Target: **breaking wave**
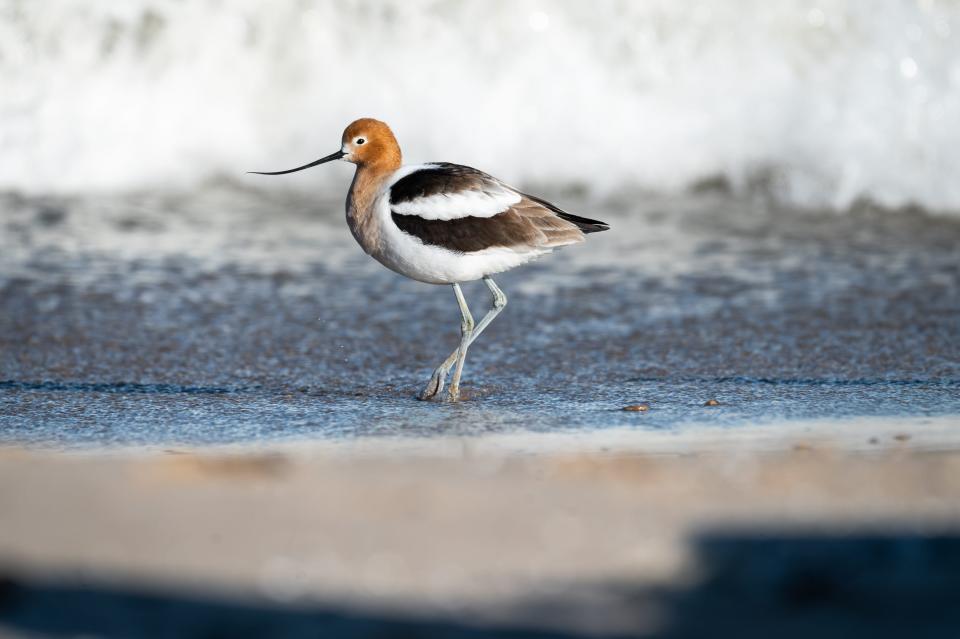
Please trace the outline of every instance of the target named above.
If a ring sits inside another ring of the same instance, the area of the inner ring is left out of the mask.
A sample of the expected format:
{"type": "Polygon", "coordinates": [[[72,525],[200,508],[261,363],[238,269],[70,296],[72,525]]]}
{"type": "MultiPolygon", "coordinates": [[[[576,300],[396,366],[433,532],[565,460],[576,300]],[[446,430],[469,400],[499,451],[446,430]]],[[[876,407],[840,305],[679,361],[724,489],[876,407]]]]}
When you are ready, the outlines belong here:
{"type": "MultiPolygon", "coordinates": [[[[295,166],[336,149],[343,126],[357,116],[375,116],[392,123],[409,161],[448,160],[480,166],[513,183],[578,184],[600,193],[627,187],[671,192],[717,177],[742,190],[761,183],[787,203],[843,209],[862,197],[892,207],[913,204],[936,210],[960,210],[960,3],[943,1],[731,0],[721,3],[690,0],[461,2],[422,0],[266,3],[259,0],[129,0],[119,2],[0,0],[0,188],[32,192],[187,187],[215,176],[295,166]]],[[[342,183],[348,171],[343,168],[301,173],[285,182],[311,188],[342,183]]]]}

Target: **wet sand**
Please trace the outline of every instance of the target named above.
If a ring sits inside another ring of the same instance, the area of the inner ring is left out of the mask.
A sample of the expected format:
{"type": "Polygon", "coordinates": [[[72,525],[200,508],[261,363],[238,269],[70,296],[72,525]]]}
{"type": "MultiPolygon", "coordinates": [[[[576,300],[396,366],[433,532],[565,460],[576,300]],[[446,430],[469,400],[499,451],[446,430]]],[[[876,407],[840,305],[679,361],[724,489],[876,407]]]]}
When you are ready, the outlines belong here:
{"type": "MultiPolygon", "coordinates": [[[[288,438],[460,434],[614,428],[675,429],[691,423],[724,427],[779,420],[960,414],[960,220],[912,211],[855,210],[841,214],[786,210],[755,198],[737,198],[716,190],[673,198],[638,195],[592,202],[574,194],[550,194],[570,210],[609,221],[614,229],[498,278],[511,304],[471,350],[463,389],[471,401],[452,407],[415,401],[430,372],[455,345],[460,318],[450,289],[406,281],[365,257],[345,229],[341,203],[281,192],[257,192],[224,183],[193,194],[50,198],[3,197],[0,244],[0,436],[4,441],[63,446],[265,441],[288,438]],[[623,413],[619,408],[642,401],[651,406],[645,413],[623,413]]],[[[464,287],[477,315],[488,302],[482,284],[464,287]]]]}

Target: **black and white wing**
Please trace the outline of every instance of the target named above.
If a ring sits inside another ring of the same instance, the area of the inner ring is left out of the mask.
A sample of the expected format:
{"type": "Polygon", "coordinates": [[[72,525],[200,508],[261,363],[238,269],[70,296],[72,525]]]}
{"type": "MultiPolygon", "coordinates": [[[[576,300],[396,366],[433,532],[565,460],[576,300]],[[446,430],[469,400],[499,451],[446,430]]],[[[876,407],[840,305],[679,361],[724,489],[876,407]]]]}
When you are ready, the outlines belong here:
{"type": "Polygon", "coordinates": [[[448,163],[432,163],[415,167],[390,186],[389,203],[392,220],[401,231],[417,238],[424,244],[438,246],[457,252],[465,253],[500,247],[522,252],[544,250],[582,241],[583,234],[607,229],[607,224],[569,214],[543,200],[519,192],[486,173],[470,167],[448,163]]]}

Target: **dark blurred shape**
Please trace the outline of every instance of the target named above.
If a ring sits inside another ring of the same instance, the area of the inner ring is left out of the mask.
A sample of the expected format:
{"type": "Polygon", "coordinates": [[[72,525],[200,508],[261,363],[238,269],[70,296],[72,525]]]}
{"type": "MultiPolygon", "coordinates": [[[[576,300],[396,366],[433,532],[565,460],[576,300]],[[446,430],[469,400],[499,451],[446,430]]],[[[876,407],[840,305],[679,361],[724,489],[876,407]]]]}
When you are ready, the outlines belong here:
{"type": "Polygon", "coordinates": [[[36,220],[40,225],[48,227],[56,226],[63,222],[67,216],[67,210],[61,207],[53,205],[44,205],[38,208],[36,215],[36,220]]]}
{"type": "Polygon", "coordinates": [[[81,580],[60,582],[0,579],[0,633],[13,632],[35,637],[73,637],[79,635],[116,639],[130,637],[192,639],[255,637],[278,639],[333,637],[360,638],[404,637],[412,639],[422,637],[468,638],[473,637],[510,637],[519,639],[556,638],[571,636],[564,633],[502,628],[496,629],[474,627],[452,621],[409,618],[344,611],[322,606],[308,607],[273,606],[262,603],[248,603],[199,594],[150,592],[146,590],[86,583],[81,580]]]}
{"type": "Polygon", "coordinates": [[[465,618],[432,618],[347,610],[329,605],[287,606],[237,600],[196,592],[175,593],[101,584],[75,578],[58,581],[7,578],[0,582],[0,629],[32,636],[164,637],[193,638],[253,636],[268,637],[582,637],[582,632],[537,631],[536,626],[556,627],[558,618],[577,627],[576,616],[595,616],[598,612],[634,620],[635,631],[615,635],[592,632],[591,636],[716,637],[908,637],[956,637],[960,626],[960,535],[901,532],[850,534],[783,532],[727,531],[704,533],[693,541],[697,577],[690,587],[663,588],[629,585],[571,584],[547,598],[523,600],[505,606],[516,625],[484,626],[465,618]]]}
{"type": "Polygon", "coordinates": [[[787,531],[761,533],[746,531],[729,531],[703,534],[694,541],[697,568],[703,575],[694,589],[666,595],[670,621],[662,636],[775,637],[957,637],[960,630],[960,537],[952,534],[925,535],[909,532],[849,534],[809,534],[787,531]]]}

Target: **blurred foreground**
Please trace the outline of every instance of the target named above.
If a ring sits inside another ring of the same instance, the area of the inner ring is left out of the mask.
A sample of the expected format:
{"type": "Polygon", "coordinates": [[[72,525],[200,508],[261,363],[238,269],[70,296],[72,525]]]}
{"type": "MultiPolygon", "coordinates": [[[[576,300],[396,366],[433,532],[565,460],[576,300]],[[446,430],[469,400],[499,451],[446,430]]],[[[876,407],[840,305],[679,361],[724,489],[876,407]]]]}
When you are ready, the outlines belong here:
{"type": "Polygon", "coordinates": [[[636,451],[646,445],[642,434],[616,453],[587,452],[580,446],[536,454],[512,452],[508,441],[442,439],[405,452],[385,442],[275,447],[268,450],[213,449],[102,455],[66,455],[8,450],[0,452],[0,570],[0,631],[6,636],[184,637],[239,636],[301,637],[314,636],[376,637],[593,636],[882,637],[955,637],[960,621],[955,597],[960,587],[960,454],[916,449],[908,432],[921,432],[925,424],[900,422],[901,434],[878,441],[872,454],[857,454],[811,437],[782,439],[776,450],[762,453],[739,444],[683,446],[687,454],[655,455],[636,451]]]}

